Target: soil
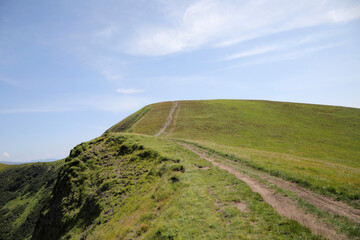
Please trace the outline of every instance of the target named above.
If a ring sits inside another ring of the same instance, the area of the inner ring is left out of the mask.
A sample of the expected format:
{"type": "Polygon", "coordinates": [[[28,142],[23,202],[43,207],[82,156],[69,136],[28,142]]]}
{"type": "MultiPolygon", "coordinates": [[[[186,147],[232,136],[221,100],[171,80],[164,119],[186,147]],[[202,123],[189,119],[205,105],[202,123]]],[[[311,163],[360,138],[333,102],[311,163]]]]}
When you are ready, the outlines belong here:
{"type": "MultiPolygon", "coordinates": [[[[296,203],[289,198],[278,194],[272,189],[261,183],[254,178],[243,173],[237,170],[235,166],[216,161],[217,159],[211,154],[205,152],[194,146],[180,142],[178,143],[214,165],[228,172],[244,182],[251,188],[253,192],[259,193],[267,203],[273,207],[280,215],[296,221],[302,225],[307,227],[312,230],[313,234],[320,235],[329,239],[334,240],[347,239],[347,237],[338,233],[330,226],[320,221],[317,217],[310,213],[308,213],[298,207],[296,203]]],[[[310,199],[314,202],[318,201],[322,201],[325,197],[321,197],[314,195],[306,190],[307,191],[300,191],[303,193],[298,195],[306,199],[310,199]]],[[[289,190],[293,189],[296,193],[300,190],[284,180],[276,181],[272,180],[272,183],[281,185],[280,187],[286,185],[289,190]]],[[[339,213],[348,214],[345,210],[341,211],[338,209],[339,213]]],[[[323,203],[328,205],[328,201],[334,201],[327,198],[327,203],[323,203]]]]}

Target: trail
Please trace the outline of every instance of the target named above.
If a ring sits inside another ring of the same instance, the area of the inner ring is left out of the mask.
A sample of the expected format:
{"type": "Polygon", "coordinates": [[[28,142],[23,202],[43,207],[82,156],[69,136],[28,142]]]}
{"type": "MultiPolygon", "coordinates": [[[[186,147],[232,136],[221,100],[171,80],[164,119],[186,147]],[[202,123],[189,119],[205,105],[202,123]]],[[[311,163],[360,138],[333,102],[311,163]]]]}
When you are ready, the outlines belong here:
{"type": "Polygon", "coordinates": [[[169,115],[168,119],[165,125],[155,136],[156,137],[157,137],[165,131],[170,124],[172,120],[173,114],[178,105],[178,102],[175,102],[175,104],[172,108],[169,115]]]}
{"type": "MultiPolygon", "coordinates": [[[[330,213],[346,217],[355,223],[360,224],[360,210],[352,207],[342,202],[336,201],[332,199],[313,192],[312,191],[299,186],[291,182],[270,175],[263,172],[259,173],[252,172],[257,176],[281,188],[295,193],[301,198],[305,200],[309,203],[324,211],[330,212],[330,213]]],[[[239,167],[240,164],[244,168],[250,169],[251,168],[238,162],[233,161],[222,157],[216,154],[211,154],[214,158],[215,156],[217,160],[221,160],[225,161],[234,167],[239,167]]],[[[210,154],[209,152],[202,149],[203,152],[210,154]]]]}
{"type": "Polygon", "coordinates": [[[210,161],[213,165],[225,170],[236,177],[244,182],[255,192],[259,193],[267,203],[273,207],[279,214],[283,216],[296,221],[302,225],[307,227],[312,230],[313,234],[321,235],[329,239],[334,240],[347,239],[346,236],[337,233],[336,231],[326,224],[319,221],[317,217],[297,207],[295,202],[292,201],[287,197],[277,194],[276,194],[274,190],[261,183],[254,178],[247,175],[237,170],[234,166],[230,166],[221,162],[216,162],[215,158],[209,154],[203,152],[198,148],[194,146],[180,142],[178,142],[179,144],[193,152],[197,155],[206,160],[210,161]]]}

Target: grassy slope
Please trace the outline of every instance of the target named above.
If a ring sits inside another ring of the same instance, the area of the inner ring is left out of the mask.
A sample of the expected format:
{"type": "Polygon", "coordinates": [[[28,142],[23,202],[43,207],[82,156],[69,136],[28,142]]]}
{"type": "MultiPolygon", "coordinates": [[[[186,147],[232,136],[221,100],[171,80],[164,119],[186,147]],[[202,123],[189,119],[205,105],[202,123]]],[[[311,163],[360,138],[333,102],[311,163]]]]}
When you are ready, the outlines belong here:
{"type": "Polygon", "coordinates": [[[219,144],[231,146],[238,146],[268,151],[287,153],[299,156],[322,159],[360,168],[359,154],[360,138],[360,109],[305,104],[259,101],[219,100],[213,101],[187,101],[181,102],[181,108],[176,127],[170,137],[203,140],[208,140],[219,144]]]}
{"type": "Polygon", "coordinates": [[[56,161],[58,162],[46,163],[37,163],[18,165],[0,165],[0,239],[10,239],[14,240],[19,239],[25,239],[30,237],[32,233],[41,210],[45,204],[49,197],[56,178],[59,167],[61,166],[63,161],[56,161]]]}
{"type": "Polygon", "coordinates": [[[162,128],[166,121],[171,108],[174,102],[160,102],[162,103],[152,104],[147,106],[141,109],[123,120],[108,130],[111,132],[129,132],[146,134],[151,135],[155,134],[162,128]]]}
{"type": "Polygon", "coordinates": [[[223,171],[213,167],[207,162],[170,140],[128,133],[109,133],[90,141],[79,145],[74,148],[58,176],[57,181],[53,189],[51,199],[43,210],[32,239],[133,239],[319,239],[308,230],[297,223],[280,216],[255,193],[241,181],[223,171]],[[243,212],[237,209],[234,204],[240,201],[247,205],[248,212],[243,212]],[[207,170],[199,169],[199,166],[210,166],[207,170]]]}
{"type": "MultiPolygon", "coordinates": [[[[248,186],[234,177],[221,170],[212,167],[207,170],[198,169],[198,166],[211,166],[208,162],[200,158],[171,141],[143,135],[125,134],[128,144],[142,145],[153,152],[158,152],[164,159],[171,159],[157,166],[157,169],[166,169],[163,175],[156,178],[152,184],[147,186],[146,191],[142,189],[141,194],[128,196],[109,221],[95,227],[87,239],[201,239],[319,239],[312,235],[308,230],[297,223],[279,216],[270,206],[263,202],[260,196],[252,192],[248,186]],[[241,202],[247,204],[249,212],[241,212],[234,206],[235,202],[241,202]],[[174,170],[179,164],[185,167],[184,173],[174,170]],[[179,180],[174,183],[171,178],[175,173],[179,180]],[[180,161],[176,165],[173,160],[180,161]]],[[[113,137],[120,137],[124,134],[114,133],[113,137]]]]}
{"type": "Polygon", "coordinates": [[[181,166],[170,159],[161,157],[157,152],[146,149],[140,144],[133,143],[123,136],[115,136],[106,134],[91,141],[76,146],[71,152],[58,176],[57,181],[52,193],[52,197],[41,213],[40,219],[35,229],[32,239],[83,239],[87,238],[100,239],[107,239],[103,235],[111,235],[122,239],[124,235],[133,237],[141,234],[146,230],[146,226],[134,227],[133,223],[136,219],[137,208],[149,198],[149,194],[162,181],[171,182],[170,178],[182,174],[164,167],[165,163],[170,167],[174,168],[181,166]],[[106,227],[115,220],[116,228],[107,229],[106,227]],[[124,219],[119,219],[120,215],[124,219]]]}
{"type": "MultiPolygon", "coordinates": [[[[170,126],[171,131],[166,135],[171,138],[185,139],[224,153],[233,155],[237,158],[244,160],[256,167],[298,182],[318,190],[323,193],[334,194],[340,198],[349,201],[354,201],[354,205],[359,205],[360,191],[360,147],[360,109],[330,106],[262,101],[224,100],[213,100],[209,101],[181,101],[175,126],[170,126]]],[[[142,133],[156,132],[155,128],[142,133]]],[[[163,118],[166,119],[166,111],[163,111],[163,118]]],[[[151,119],[150,111],[146,118],[151,119]]],[[[152,125],[145,125],[149,128],[156,127],[152,125]]]]}
{"type": "MultiPolygon", "coordinates": [[[[77,146],[72,150],[58,176],[49,201],[40,194],[38,198],[31,198],[35,202],[42,200],[42,204],[47,203],[42,211],[32,239],[216,239],[319,239],[307,229],[295,222],[280,216],[243,182],[219,169],[168,139],[136,134],[135,133],[156,134],[165,123],[173,102],[149,105],[113,127],[101,137],[77,146]],[[244,212],[234,207],[237,202],[245,203],[248,211],[244,212]],[[128,133],[115,133],[121,131],[128,133]],[[206,166],[211,168],[200,168],[206,166]]],[[[245,161],[255,167],[289,176],[295,176],[317,186],[327,183],[337,191],[342,189],[341,184],[346,187],[349,194],[356,194],[358,190],[359,151],[355,146],[359,141],[359,110],[335,107],[256,101],[187,101],[181,102],[175,126],[171,126],[167,136],[189,140],[222,152],[229,154],[236,160],[245,161]],[[310,148],[311,144],[316,144],[317,148],[310,148]],[[325,121],[323,115],[332,120],[325,121]],[[352,181],[342,183],[343,179],[352,181]]],[[[10,210],[4,214],[16,214],[23,201],[30,207],[37,204],[30,204],[26,193],[19,198],[4,202],[10,210]]],[[[12,222],[14,227],[23,217],[19,213],[12,222]]],[[[9,173],[11,168],[1,172],[6,166],[0,166],[0,174],[9,173]]],[[[36,192],[40,193],[45,189],[40,187],[36,192]]],[[[17,239],[6,236],[4,239],[17,239]]],[[[7,179],[22,179],[12,177],[7,179]]]]}

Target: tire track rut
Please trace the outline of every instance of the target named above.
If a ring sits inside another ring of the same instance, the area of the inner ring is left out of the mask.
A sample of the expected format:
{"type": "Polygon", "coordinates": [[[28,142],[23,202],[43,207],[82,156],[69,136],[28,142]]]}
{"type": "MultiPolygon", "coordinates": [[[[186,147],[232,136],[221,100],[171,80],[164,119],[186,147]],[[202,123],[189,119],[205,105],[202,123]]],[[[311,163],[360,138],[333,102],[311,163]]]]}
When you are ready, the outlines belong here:
{"type": "Polygon", "coordinates": [[[328,225],[322,222],[320,222],[318,218],[312,214],[308,213],[301,209],[297,207],[296,203],[292,201],[287,197],[277,194],[276,194],[274,190],[261,183],[255,179],[237,170],[234,166],[230,166],[226,164],[222,163],[216,162],[216,159],[209,154],[207,154],[199,150],[198,148],[182,142],[177,142],[181,145],[194,153],[204,159],[211,162],[215,166],[228,172],[244,182],[251,188],[253,192],[259,193],[267,203],[273,207],[279,214],[283,216],[296,221],[302,225],[307,227],[312,230],[313,233],[317,235],[322,235],[328,239],[335,240],[348,239],[345,235],[337,233],[335,230],[328,225]]]}

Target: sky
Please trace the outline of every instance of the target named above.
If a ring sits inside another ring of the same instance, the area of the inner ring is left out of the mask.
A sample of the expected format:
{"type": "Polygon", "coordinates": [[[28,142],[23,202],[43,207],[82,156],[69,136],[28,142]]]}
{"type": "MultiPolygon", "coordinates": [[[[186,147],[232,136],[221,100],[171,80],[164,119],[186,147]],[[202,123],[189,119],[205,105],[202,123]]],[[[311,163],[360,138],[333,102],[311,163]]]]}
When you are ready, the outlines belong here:
{"type": "Polygon", "coordinates": [[[191,0],[96,0],[60,1],[37,0],[0,0],[0,161],[27,161],[51,158],[61,159],[67,156],[73,147],[82,142],[90,140],[102,134],[105,130],[145,105],[159,101],[210,99],[258,99],[323,104],[360,108],[360,2],[356,0],[191,0]]]}

